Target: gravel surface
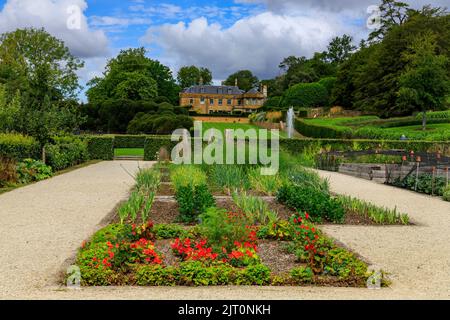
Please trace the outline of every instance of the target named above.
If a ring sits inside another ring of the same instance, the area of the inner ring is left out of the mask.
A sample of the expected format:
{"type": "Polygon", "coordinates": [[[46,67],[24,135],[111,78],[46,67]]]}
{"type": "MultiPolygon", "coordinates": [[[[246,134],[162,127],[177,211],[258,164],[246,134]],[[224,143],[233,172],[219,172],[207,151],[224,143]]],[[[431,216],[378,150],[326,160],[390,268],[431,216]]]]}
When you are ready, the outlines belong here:
{"type": "MultiPolygon", "coordinates": [[[[138,162],[126,161],[114,161],[97,163],[41,182],[20,188],[0,196],[0,297],[19,296],[26,295],[42,288],[56,283],[58,273],[61,269],[66,259],[74,256],[78,248],[84,239],[88,239],[99,227],[99,223],[112,211],[118,202],[126,199],[134,181],[130,175],[138,169],[138,162]]],[[[141,162],[141,167],[149,164],[141,162]]]]}
{"type": "Polygon", "coordinates": [[[155,287],[145,288],[127,287],[87,288],[72,290],[56,285],[57,275],[68,258],[73,257],[80,243],[99,228],[99,224],[113,209],[116,204],[126,198],[133,179],[121,168],[121,164],[133,172],[137,167],[135,162],[102,162],[0,196],[0,299],[171,299],[175,300],[188,299],[413,299],[450,299],[450,204],[442,200],[336,173],[320,172],[322,176],[330,179],[331,189],[337,193],[351,195],[381,205],[398,209],[409,214],[417,226],[321,226],[322,230],[354,250],[371,263],[389,272],[393,282],[391,287],[379,290],[351,288],[303,287],[211,287],[207,288],[177,287],[155,287]]]}

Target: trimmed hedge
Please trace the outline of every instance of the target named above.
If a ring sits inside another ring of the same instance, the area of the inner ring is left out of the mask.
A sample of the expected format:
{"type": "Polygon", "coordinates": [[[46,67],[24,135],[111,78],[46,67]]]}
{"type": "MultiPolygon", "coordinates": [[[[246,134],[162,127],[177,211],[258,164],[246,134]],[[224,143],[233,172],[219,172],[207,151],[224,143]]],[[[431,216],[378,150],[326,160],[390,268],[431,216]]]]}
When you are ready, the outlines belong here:
{"type": "Polygon", "coordinates": [[[40,149],[39,145],[34,138],[17,134],[0,134],[0,156],[5,157],[12,158],[10,159],[20,160],[28,158],[39,159],[40,157],[40,149]]]}
{"type": "Polygon", "coordinates": [[[114,138],[114,148],[144,148],[145,144],[145,141],[147,137],[146,135],[116,135],[114,138]]]}
{"type": "Polygon", "coordinates": [[[146,136],[144,147],[144,160],[149,161],[153,161],[157,160],[157,154],[163,146],[166,148],[170,156],[171,151],[177,144],[177,142],[172,142],[171,140],[171,136],[146,136]]]}
{"type": "Polygon", "coordinates": [[[356,139],[290,139],[292,140],[282,139],[280,142],[280,146],[292,153],[301,153],[304,149],[324,148],[331,151],[356,151],[363,150],[386,149],[398,149],[419,152],[435,152],[439,151],[446,155],[450,155],[450,141],[413,141],[409,140],[405,141],[397,140],[378,140],[356,139]]]}
{"type": "Polygon", "coordinates": [[[294,106],[297,110],[300,107],[308,108],[315,107],[320,107],[328,104],[328,93],[326,88],[322,85],[318,83],[300,83],[289,88],[286,91],[281,102],[281,106],[286,107],[294,106]]]}
{"type": "Polygon", "coordinates": [[[47,165],[52,167],[53,171],[57,171],[65,169],[72,166],[80,164],[88,160],[88,151],[86,142],[80,139],[75,137],[68,136],[66,137],[57,137],[53,138],[54,142],[52,144],[46,145],[45,152],[46,150],[46,159],[47,165]]]}
{"type": "MultiPolygon", "coordinates": [[[[358,128],[353,128],[341,126],[325,125],[314,124],[297,118],[295,122],[295,127],[298,132],[307,137],[325,139],[367,139],[390,140],[400,139],[401,133],[395,131],[389,130],[389,128],[416,125],[422,124],[421,122],[413,118],[395,121],[386,121],[380,120],[372,122],[368,122],[365,126],[358,128]]],[[[413,135],[409,134],[408,138],[412,140],[443,141],[450,140],[450,130],[433,133],[419,131],[413,135]]],[[[428,124],[433,124],[448,123],[448,120],[442,119],[429,120],[428,124]]]]}
{"type": "Polygon", "coordinates": [[[91,160],[114,160],[114,136],[88,136],[86,138],[88,153],[91,160]]]}

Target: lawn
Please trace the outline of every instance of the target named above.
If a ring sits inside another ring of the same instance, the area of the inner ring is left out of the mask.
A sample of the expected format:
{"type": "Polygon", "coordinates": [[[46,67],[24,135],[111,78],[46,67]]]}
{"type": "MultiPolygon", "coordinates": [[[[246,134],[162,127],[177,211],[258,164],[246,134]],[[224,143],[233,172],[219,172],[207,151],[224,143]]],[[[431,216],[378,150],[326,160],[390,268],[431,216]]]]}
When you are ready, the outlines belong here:
{"type": "MultiPolygon", "coordinates": [[[[225,136],[225,130],[227,129],[231,129],[235,130],[240,129],[245,130],[243,131],[250,129],[254,129],[258,130],[263,128],[250,124],[236,123],[219,123],[207,122],[203,122],[203,130],[205,131],[209,129],[214,128],[220,130],[225,136]]],[[[281,131],[279,133],[279,137],[282,138],[287,138],[287,134],[285,132],[281,131]]],[[[268,136],[270,137],[271,133],[269,132],[268,136]]]]}
{"type": "Polygon", "coordinates": [[[117,156],[138,156],[143,157],[144,155],[144,149],[142,148],[117,148],[114,150],[114,154],[117,158],[117,156]]]}

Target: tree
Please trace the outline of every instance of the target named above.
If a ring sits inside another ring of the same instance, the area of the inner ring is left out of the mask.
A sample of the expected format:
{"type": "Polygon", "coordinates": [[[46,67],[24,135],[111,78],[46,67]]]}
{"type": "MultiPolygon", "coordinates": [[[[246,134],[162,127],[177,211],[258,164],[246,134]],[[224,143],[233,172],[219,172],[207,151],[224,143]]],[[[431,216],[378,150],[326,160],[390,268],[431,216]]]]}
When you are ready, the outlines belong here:
{"type": "Polygon", "coordinates": [[[18,91],[15,96],[9,102],[7,98],[5,86],[0,84],[0,132],[10,132],[14,131],[17,127],[17,121],[19,121],[20,103],[20,95],[18,91]]]}
{"type": "Polygon", "coordinates": [[[158,93],[157,82],[153,79],[145,76],[141,73],[134,71],[136,72],[129,72],[125,73],[125,80],[124,80],[118,84],[113,93],[115,99],[126,99],[138,101],[141,100],[150,100],[156,97],[158,93]]]}
{"type": "Polygon", "coordinates": [[[176,84],[171,72],[169,68],[163,65],[158,61],[146,57],[146,50],[143,48],[122,50],[117,57],[110,60],[107,65],[103,77],[92,79],[88,84],[89,88],[86,93],[90,103],[98,103],[110,99],[120,99],[126,97],[133,100],[148,100],[160,96],[168,98],[174,104],[178,102],[178,93],[180,89],[176,84]],[[130,88],[134,85],[138,85],[137,89],[130,88]],[[151,86],[147,90],[145,86],[151,86]],[[137,83],[141,81],[141,86],[137,83]],[[156,82],[156,89],[154,85],[156,82]]]}
{"type": "Polygon", "coordinates": [[[64,42],[52,36],[43,29],[31,29],[19,29],[13,32],[5,33],[0,36],[0,82],[5,84],[9,95],[14,95],[19,89],[22,94],[27,96],[27,103],[35,105],[40,105],[47,99],[51,102],[71,98],[75,98],[80,88],[76,71],[84,66],[84,62],[73,56],[65,45],[64,42]]]}
{"type": "Polygon", "coordinates": [[[436,35],[432,33],[428,32],[423,35],[417,37],[411,45],[408,51],[404,53],[404,57],[408,64],[407,68],[400,78],[400,88],[398,92],[398,96],[397,103],[402,107],[422,112],[423,130],[426,130],[426,112],[429,110],[437,110],[442,109],[445,103],[446,97],[450,92],[450,86],[449,77],[447,70],[449,59],[444,55],[437,53],[436,35]]]}
{"type": "Polygon", "coordinates": [[[354,38],[345,34],[341,37],[337,37],[333,38],[329,45],[327,49],[326,58],[332,63],[336,64],[340,64],[347,60],[356,49],[356,45],[355,47],[352,43],[354,38]]]}
{"type": "Polygon", "coordinates": [[[379,19],[380,27],[372,32],[369,36],[369,41],[378,41],[382,39],[389,32],[393,26],[398,26],[403,24],[408,19],[408,15],[410,12],[409,4],[393,0],[383,0],[379,7],[380,11],[380,15],[379,19]]]}
{"type": "Polygon", "coordinates": [[[177,80],[181,88],[187,88],[192,86],[201,84],[208,85],[212,84],[212,74],[210,70],[206,68],[199,68],[195,66],[185,66],[178,71],[177,80]]]}
{"type": "Polygon", "coordinates": [[[259,79],[255,76],[254,76],[252,72],[248,70],[242,70],[233,74],[228,77],[224,84],[230,86],[234,86],[237,80],[238,87],[244,91],[248,91],[259,86],[259,79]]]}

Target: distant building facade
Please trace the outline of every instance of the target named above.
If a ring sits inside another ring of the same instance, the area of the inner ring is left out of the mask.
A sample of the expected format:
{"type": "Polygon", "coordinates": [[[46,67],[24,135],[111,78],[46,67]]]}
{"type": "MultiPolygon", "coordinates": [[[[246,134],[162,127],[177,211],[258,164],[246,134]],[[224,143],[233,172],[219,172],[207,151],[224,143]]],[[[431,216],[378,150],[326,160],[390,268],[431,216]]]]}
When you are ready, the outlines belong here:
{"type": "Polygon", "coordinates": [[[237,86],[222,86],[198,85],[184,89],[180,94],[180,106],[191,106],[191,111],[195,111],[200,114],[229,113],[237,112],[250,113],[257,111],[258,109],[262,107],[267,99],[267,86],[262,86],[260,90],[256,89],[256,88],[246,92],[242,90],[237,86]]]}

